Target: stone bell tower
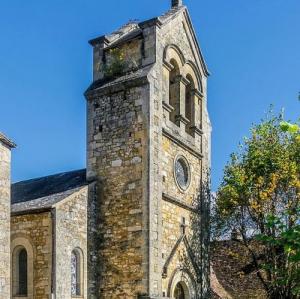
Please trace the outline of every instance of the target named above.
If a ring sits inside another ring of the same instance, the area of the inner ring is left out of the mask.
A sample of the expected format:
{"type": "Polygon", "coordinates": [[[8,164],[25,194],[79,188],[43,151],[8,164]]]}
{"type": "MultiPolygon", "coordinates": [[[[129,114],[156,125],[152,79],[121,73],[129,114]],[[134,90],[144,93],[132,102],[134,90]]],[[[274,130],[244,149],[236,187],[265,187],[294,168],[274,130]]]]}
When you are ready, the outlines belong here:
{"type": "Polygon", "coordinates": [[[12,142],[2,134],[0,132],[0,299],[6,299],[10,298],[10,206],[11,202],[10,197],[10,185],[11,153],[11,149],[15,147],[15,144],[12,142]]]}
{"type": "Polygon", "coordinates": [[[187,299],[206,298],[208,286],[208,249],[207,206],[208,201],[203,192],[207,171],[210,166],[210,122],[208,117],[206,91],[208,72],[187,9],[180,0],[172,0],[170,10],[163,15],[140,23],[130,22],[111,34],[89,41],[93,48],[93,81],[85,94],[87,101],[87,177],[91,181],[89,205],[89,298],[172,298],[187,299]]]}

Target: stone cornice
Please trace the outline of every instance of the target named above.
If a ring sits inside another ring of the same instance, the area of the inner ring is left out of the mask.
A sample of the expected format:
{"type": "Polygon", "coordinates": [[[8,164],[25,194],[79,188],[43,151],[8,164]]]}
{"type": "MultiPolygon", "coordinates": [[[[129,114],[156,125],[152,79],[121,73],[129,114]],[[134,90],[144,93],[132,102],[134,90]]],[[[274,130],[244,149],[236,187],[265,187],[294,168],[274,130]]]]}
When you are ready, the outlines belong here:
{"type": "Polygon", "coordinates": [[[145,85],[145,84],[149,83],[147,76],[147,75],[142,76],[144,77],[135,78],[131,78],[129,79],[125,78],[124,80],[105,84],[94,89],[87,90],[84,94],[87,100],[93,100],[95,96],[100,96],[118,92],[123,91],[124,91],[129,88],[145,85]]]}
{"type": "Polygon", "coordinates": [[[165,101],[162,102],[163,107],[166,111],[170,112],[174,111],[174,107],[170,105],[170,104],[165,101]]]}
{"type": "Polygon", "coordinates": [[[204,95],[202,92],[197,89],[193,89],[192,92],[194,95],[201,99],[203,99],[204,95]]]}
{"type": "Polygon", "coordinates": [[[101,36],[97,38],[93,39],[89,41],[89,44],[93,46],[93,47],[99,44],[108,45],[110,43],[106,36],[104,35],[105,36],[101,36]]]}
{"type": "Polygon", "coordinates": [[[197,212],[195,208],[191,205],[184,202],[183,201],[176,198],[165,193],[162,193],[162,199],[166,201],[176,205],[182,208],[192,212],[197,212]]]}
{"type": "Polygon", "coordinates": [[[180,139],[170,132],[165,128],[162,129],[163,136],[167,137],[168,138],[178,145],[180,146],[199,159],[202,159],[203,157],[202,153],[200,153],[200,150],[198,151],[185,143],[186,142],[181,141],[180,139]]]}
{"type": "Polygon", "coordinates": [[[190,122],[186,117],[181,114],[179,115],[177,115],[175,116],[176,120],[180,121],[181,122],[186,125],[190,122]]]}
{"type": "Polygon", "coordinates": [[[154,26],[158,26],[160,28],[162,25],[162,23],[158,17],[154,17],[156,18],[152,18],[152,19],[141,22],[138,24],[140,28],[144,29],[145,28],[154,26]]]}
{"type": "Polygon", "coordinates": [[[179,82],[184,84],[185,85],[189,85],[190,81],[185,78],[185,77],[181,75],[177,75],[175,78],[176,82],[179,82]]]}
{"type": "Polygon", "coordinates": [[[44,208],[40,208],[29,210],[16,211],[16,212],[11,211],[11,216],[16,216],[27,215],[36,214],[40,214],[48,212],[52,212],[50,211],[54,208],[48,207],[44,208]]]}
{"type": "Polygon", "coordinates": [[[173,70],[172,69],[175,67],[165,59],[163,61],[163,65],[169,72],[173,70]]]}
{"type": "Polygon", "coordinates": [[[199,136],[203,135],[203,131],[199,128],[197,126],[193,126],[189,128],[191,129],[193,133],[200,135],[199,136]]]}

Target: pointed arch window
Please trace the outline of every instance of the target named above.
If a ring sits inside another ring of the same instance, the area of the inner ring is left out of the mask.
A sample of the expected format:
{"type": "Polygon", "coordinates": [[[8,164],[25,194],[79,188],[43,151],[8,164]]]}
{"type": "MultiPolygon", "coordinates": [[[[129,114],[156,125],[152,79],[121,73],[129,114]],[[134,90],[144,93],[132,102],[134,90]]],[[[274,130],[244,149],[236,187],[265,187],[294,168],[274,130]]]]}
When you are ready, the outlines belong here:
{"type": "Polygon", "coordinates": [[[169,78],[169,102],[172,107],[173,107],[173,111],[170,114],[170,119],[174,124],[176,121],[176,116],[179,115],[180,107],[180,83],[178,79],[180,74],[179,66],[178,65],[175,59],[171,59],[170,63],[172,67],[172,70],[170,71],[169,78]]]}
{"type": "Polygon", "coordinates": [[[74,297],[81,296],[82,292],[82,259],[80,251],[76,249],[72,251],[71,256],[71,293],[72,297],[74,297]]]}

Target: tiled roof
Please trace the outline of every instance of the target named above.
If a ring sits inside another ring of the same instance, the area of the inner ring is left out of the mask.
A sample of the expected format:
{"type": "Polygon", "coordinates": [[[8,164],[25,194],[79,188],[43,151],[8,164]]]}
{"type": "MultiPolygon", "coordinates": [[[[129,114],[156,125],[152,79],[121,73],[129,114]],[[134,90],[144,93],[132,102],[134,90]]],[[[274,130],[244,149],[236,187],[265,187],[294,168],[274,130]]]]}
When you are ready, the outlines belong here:
{"type": "MultiPolygon", "coordinates": [[[[224,290],[228,294],[227,298],[240,299],[261,299],[266,298],[264,289],[254,269],[250,255],[245,247],[240,242],[232,240],[213,242],[211,245],[211,266],[213,270],[211,279],[212,289],[216,296],[220,296],[220,298],[224,298],[224,290]]],[[[259,244],[253,242],[252,246],[255,250],[258,255],[259,253],[259,244]]]]}
{"type": "Polygon", "coordinates": [[[86,186],[82,186],[72,189],[70,189],[66,191],[59,193],[52,194],[47,196],[31,200],[18,203],[12,204],[11,209],[12,214],[25,213],[23,212],[30,213],[35,213],[42,210],[49,209],[55,206],[55,204],[56,204],[70,196],[81,191],[86,186]]]}
{"type": "Polygon", "coordinates": [[[11,203],[15,204],[27,202],[37,199],[44,198],[55,195],[62,194],[71,190],[87,185],[86,174],[86,170],[84,169],[61,173],[44,177],[23,181],[11,185],[11,203]]]}

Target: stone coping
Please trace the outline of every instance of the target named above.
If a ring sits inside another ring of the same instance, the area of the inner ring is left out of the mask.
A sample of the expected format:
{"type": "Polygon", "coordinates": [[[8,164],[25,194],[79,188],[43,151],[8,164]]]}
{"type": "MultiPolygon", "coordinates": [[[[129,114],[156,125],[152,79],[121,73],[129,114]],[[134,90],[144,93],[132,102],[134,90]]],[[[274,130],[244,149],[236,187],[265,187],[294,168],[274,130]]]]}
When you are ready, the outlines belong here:
{"type": "Polygon", "coordinates": [[[0,131],[0,141],[4,144],[10,148],[15,148],[16,146],[16,145],[13,141],[8,138],[2,133],[0,131]]]}

